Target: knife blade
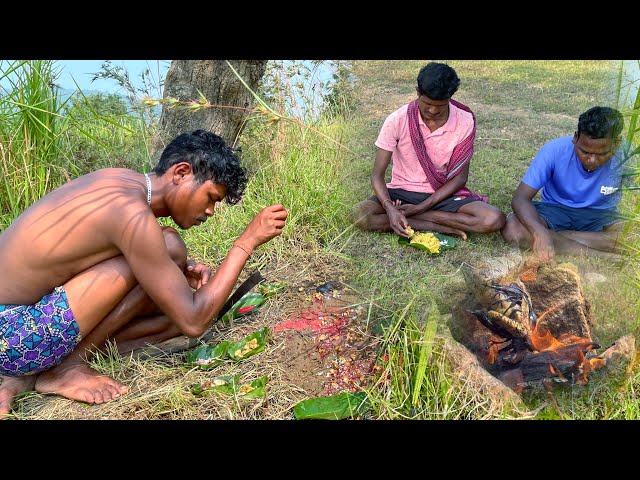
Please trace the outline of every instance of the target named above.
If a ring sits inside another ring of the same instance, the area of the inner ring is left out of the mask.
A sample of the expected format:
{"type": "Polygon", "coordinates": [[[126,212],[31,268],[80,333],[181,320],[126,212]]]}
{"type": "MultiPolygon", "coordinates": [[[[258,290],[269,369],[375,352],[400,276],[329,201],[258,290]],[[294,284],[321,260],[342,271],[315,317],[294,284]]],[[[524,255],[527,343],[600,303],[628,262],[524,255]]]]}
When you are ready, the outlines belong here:
{"type": "Polygon", "coordinates": [[[231,308],[239,299],[251,290],[254,286],[258,284],[264,280],[264,278],[259,271],[255,271],[243,282],[229,298],[218,313],[216,317],[216,321],[220,320],[231,308]]]}

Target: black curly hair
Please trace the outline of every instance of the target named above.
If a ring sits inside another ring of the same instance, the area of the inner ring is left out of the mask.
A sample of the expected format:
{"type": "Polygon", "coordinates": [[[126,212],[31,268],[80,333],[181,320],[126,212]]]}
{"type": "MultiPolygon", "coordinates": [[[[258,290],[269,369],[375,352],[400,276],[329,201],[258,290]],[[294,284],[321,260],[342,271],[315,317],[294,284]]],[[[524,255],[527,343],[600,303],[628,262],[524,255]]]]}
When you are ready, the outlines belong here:
{"type": "Polygon", "coordinates": [[[600,106],[595,106],[586,111],[579,116],[578,127],[578,134],[583,134],[595,139],[609,138],[614,139],[618,137],[624,128],[624,121],[620,112],[613,108],[600,106]]]}
{"type": "Polygon", "coordinates": [[[184,133],[179,135],[167,145],[153,171],[158,175],[162,175],[173,165],[180,162],[186,162],[191,165],[196,181],[201,184],[209,180],[226,186],[225,202],[233,205],[238,202],[242,197],[247,180],[246,170],[240,164],[240,159],[221,137],[209,131],[199,129],[189,133],[184,133]]]}
{"type": "Polygon", "coordinates": [[[420,69],[417,79],[417,86],[419,95],[424,95],[434,100],[441,100],[450,99],[457,90],[460,84],[460,80],[453,68],[443,63],[431,62],[420,69]]]}

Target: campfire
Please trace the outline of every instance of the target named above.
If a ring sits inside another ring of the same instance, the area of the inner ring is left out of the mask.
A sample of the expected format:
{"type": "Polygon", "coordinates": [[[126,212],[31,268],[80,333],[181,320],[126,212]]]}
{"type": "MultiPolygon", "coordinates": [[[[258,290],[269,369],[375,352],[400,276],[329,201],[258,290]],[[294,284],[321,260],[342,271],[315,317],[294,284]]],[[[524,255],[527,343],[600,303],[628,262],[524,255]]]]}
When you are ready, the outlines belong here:
{"type": "Polygon", "coordinates": [[[518,392],[526,383],[539,380],[552,379],[559,381],[569,381],[583,384],[587,382],[589,373],[604,365],[604,360],[595,356],[595,351],[601,346],[587,338],[567,333],[555,338],[542,323],[543,318],[559,308],[557,306],[551,307],[538,316],[532,306],[531,299],[523,282],[519,279],[508,285],[493,284],[486,286],[491,299],[486,308],[469,312],[485,327],[493,333],[483,351],[483,361],[489,370],[518,392]]]}
{"type": "Polygon", "coordinates": [[[591,373],[605,365],[609,355],[598,355],[596,351],[602,347],[591,339],[591,313],[588,301],[583,297],[577,274],[561,268],[534,266],[491,279],[475,276],[473,281],[466,280],[472,287],[471,301],[461,308],[461,322],[458,326],[458,340],[475,354],[487,371],[518,393],[527,385],[542,381],[546,386],[550,381],[586,384],[591,373]]]}

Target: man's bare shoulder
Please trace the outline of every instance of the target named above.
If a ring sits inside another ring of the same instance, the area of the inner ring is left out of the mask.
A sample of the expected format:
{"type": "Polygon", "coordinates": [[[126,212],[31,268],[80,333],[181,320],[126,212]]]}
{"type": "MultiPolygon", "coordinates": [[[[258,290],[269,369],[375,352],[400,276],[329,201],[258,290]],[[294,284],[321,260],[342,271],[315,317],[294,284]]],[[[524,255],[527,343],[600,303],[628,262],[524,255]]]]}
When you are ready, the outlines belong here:
{"type": "Polygon", "coordinates": [[[146,183],[144,177],[141,173],[126,168],[109,168],[95,171],[86,175],[75,193],[77,197],[86,197],[86,203],[90,204],[95,214],[108,217],[109,223],[116,224],[129,221],[128,216],[135,215],[154,216],[147,203],[146,192],[146,183]]]}
{"type": "Polygon", "coordinates": [[[92,182],[101,181],[107,181],[115,183],[121,183],[125,185],[133,181],[139,180],[139,179],[142,174],[133,170],[125,168],[104,168],[88,173],[77,178],[76,180],[92,182]]]}
{"type": "Polygon", "coordinates": [[[146,185],[143,175],[130,169],[118,168],[111,168],[93,171],[68,182],[47,194],[25,211],[12,223],[7,231],[13,231],[25,229],[60,229],[63,225],[72,224],[75,230],[89,228],[99,231],[105,228],[110,229],[126,221],[129,216],[142,214],[153,215],[146,202],[146,185]]]}

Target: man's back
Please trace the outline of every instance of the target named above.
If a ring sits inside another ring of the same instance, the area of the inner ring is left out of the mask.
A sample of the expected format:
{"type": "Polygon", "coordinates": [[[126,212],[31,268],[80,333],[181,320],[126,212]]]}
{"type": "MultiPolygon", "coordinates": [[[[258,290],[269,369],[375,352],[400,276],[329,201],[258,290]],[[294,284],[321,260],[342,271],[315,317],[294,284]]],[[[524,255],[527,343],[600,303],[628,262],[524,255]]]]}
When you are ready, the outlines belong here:
{"type": "Polygon", "coordinates": [[[115,236],[123,227],[122,219],[147,208],[145,187],[140,174],[128,169],[103,169],[80,177],[49,193],[20,215],[0,236],[0,263],[4,272],[0,279],[0,304],[29,304],[37,301],[44,295],[82,271],[102,261],[121,254],[114,242],[115,236]]]}

